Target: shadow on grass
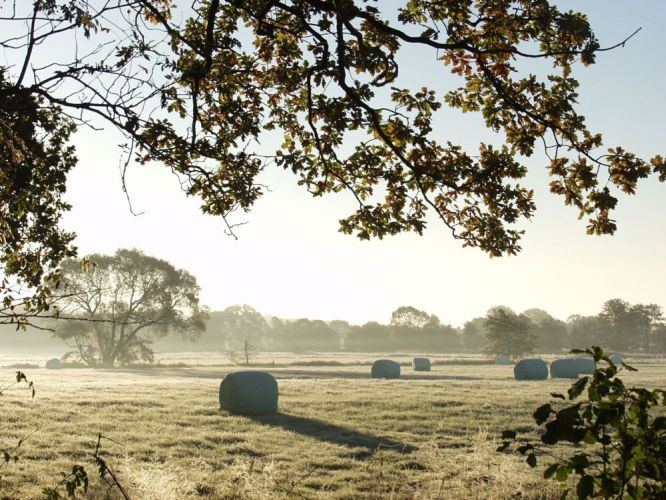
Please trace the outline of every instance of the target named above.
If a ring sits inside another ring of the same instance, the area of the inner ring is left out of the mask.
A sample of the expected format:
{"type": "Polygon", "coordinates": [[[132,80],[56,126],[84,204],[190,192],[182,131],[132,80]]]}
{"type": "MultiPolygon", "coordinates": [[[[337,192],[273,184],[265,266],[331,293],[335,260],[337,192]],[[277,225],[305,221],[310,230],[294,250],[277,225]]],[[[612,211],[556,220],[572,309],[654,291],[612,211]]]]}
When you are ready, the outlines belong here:
{"type": "Polygon", "coordinates": [[[399,442],[389,438],[364,433],[319,420],[277,412],[279,413],[268,415],[252,415],[247,417],[260,424],[279,428],[319,440],[352,448],[366,448],[368,452],[355,453],[356,458],[364,458],[379,450],[389,450],[404,454],[409,454],[416,450],[414,446],[399,442]]]}

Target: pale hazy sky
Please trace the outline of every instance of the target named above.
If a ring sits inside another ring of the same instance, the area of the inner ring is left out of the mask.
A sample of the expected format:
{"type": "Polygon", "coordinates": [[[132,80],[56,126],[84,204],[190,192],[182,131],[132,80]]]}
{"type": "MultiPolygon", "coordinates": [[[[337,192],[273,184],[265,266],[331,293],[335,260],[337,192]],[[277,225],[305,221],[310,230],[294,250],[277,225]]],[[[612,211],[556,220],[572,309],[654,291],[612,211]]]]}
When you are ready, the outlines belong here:
{"type": "MultiPolygon", "coordinates": [[[[637,197],[622,196],[615,215],[619,228],[614,237],[586,237],[584,221],[578,221],[576,211],[548,192],[548,179],[542,152],[527,160],[531,171],[525,183],[536,190],[537,215],[528,223],[519,256],[491,259],[477,249],[463,249],[435,219],[423,237],[410,234],[365,243],[337,232],[338,220],[355,208],[346,195],[311,199],[290,174],[275,171],[263,177],[271,189],[250,213],[239,218],[250,223],[238,229],[238,241],[224,235],[223,221],[200,214],[197,201],[183,196],[176,179],[160,166],[133,167],[128,174],[128,185],[134,207],[144,215],[131,216],[121,187],[118,164],[120,136],[82,130],[75,139],[81,161],[69,178],[67,199],[74,205],[63,226],[77,232],[80,255],[94,252],[111,253],[121,247],[135,247],[188,270],[199,279],[202,301],[215,311],[237,303],[248,303],[264,314],[325,319],[345,319],[358,324],[369,320],[388,321],[392,310],[401,305],[412,305],[438,315],[443,322],[459,325],[501,303],[520,311],[538,306],[563,319],[572,313],[596,314],[606,299],[620,297],[633,302],[654,302],[666,307],[666,226],[665,185],[651,179],[640,184],[637,197]]],[[[604,133],[606,145],[622,145],[645,157],[666,153],[666,98],[663,90],[666,79],[666,0],[634,2],[592,0],[560,3],[589,13],[602,45],[611,45],[641,26],[642,30],[625,48],[599,55],[597,64],[576,73],[581,83],[580,104],[592,130],[604,133]]],[[[498,138],[484,129],[479,117],[448,113],[439,120],[437,133],[474,151],[480,140],[498,142],[498,138]]],[[[401,73],[409,75],[405,84],[419,85],[423,81],[444,90],[452,86],[448,70],[435,71],[415,55],[401,73]]]]}

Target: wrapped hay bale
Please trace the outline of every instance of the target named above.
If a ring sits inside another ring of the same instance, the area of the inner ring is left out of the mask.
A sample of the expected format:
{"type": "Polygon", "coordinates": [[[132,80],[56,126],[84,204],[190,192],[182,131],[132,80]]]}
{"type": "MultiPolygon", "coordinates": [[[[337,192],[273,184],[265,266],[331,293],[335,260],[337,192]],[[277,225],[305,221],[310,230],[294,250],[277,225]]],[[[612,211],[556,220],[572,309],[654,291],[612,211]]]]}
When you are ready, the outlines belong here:
{"type": "Polygon", "coordinates": [[[386,359],[381,359],[374,362],[371,369],[371,378],[377,378],[396,379],[400,377],[400,365],[396,362],[392,360],[386,359]]]}
{"type": "Polygon", "coordinates": [[[420,357],[416,357],[414,358],[413,359],[413,369],[416,371],[430,371],[431,369],[431,363],[429,358],[420,357]]]}
{"type": "Polygon", "coordinates": [[[61,364],[59,359],[57,358],[50,358],[46,363],[45,368],[50,369],[59,369],[61,368],[61,364]]]}
{"type": "Polygon", "coordinates": [[[623,355],[619,353],[614,353],[609,356],[609,358],[614,365],[619,366],[623,361],[623,355]]]}
{"type": "Polygon", "coordinates": [[[246,414],[267,414],[277,412],[278,404],[278,385],[276,380],[270,373],[257,371],[243,371],[228,374],[221,382],[219,392],[219,400],[221,408],[233,413],[246,414]]]}
{"type": "Polygon", "coordinates": [[[582,359],[572,358],[568,358],[564,359],[557,359],[550,364],[550,372],[551,378],[579,378],[579,371],[582,366],[580,362],[582,359]]]}
{"type": "Polygon", "coordinates": [[[593,374],[595,369],[595,364],[593,358],[575,358],[578,363],[578,371],[579,375],[582,374],[593,374]]]}
{"type": "Polygon", "coordinates": [[[495,364],[500,365],[510,365],[511,363],[511,358],[508,356],[498,356],[495,360],[495,364]]]}
{"type": "Polygon", "coordinates": [[[541,359],[532,358],[534,359],[525,359],[518,361],[514,367],[514,376],[516,380],[544,380],[548,378],[548,365],[541,359]]]}

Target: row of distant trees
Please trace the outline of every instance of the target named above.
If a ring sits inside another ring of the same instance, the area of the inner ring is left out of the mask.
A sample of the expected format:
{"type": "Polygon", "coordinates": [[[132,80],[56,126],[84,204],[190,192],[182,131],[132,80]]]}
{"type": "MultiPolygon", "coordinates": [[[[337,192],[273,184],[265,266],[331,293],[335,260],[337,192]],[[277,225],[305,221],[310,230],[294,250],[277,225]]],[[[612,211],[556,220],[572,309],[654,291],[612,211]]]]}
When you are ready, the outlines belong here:
{"type": "Polygon", "coordinates": [[[438,317],[410,306],[400,307],[394,311],[388,324],[369,322],[363,325],[353,325],[341,320],[326,322],[319,320],[301,319],[290,321],[277,318],[268,319],[249,306],[232,306],[219,313],[213,313],[208,325],[209,333],[218,332],[226,347],[230,349],[247,341],[258,349],[282,351],[343,351],[358,352],[403,351],[454,352],[464,351],[517,356],[533,352],[552,353],[590,345],[603,345],[609,349],[627,352],[666,352],[666,327],[661,307],[654,304],[632,304],[619,298],[606,301],[599,313],[593,316],[572,315],[567,321],[558,320],[542,309],[531,309],[519,314],[504,306],[492,307],[485,316],[472,319],[459,329],[442,323],[438,317]]]}
{"type": "Polygon", "coordinates": [[[352,325],[344,320],[325,321],[308,319],[286,320],[274,317],[268,319],[248,305],[235,305],[217,313],[212,313],[208,325],[208,342],[219,332],[219,341],[228,349],[233,349],[247,342],[262,350],[302,352],[307,351],[338,351],[365,352],[394,350],[414,350],[438,352],[448,352],[457,350],[460,346],[459,334],[455,328],[441,324],[437,317],[412,307],[400,307],[393,312],[390,323],[386,325],[375,322],[369,322],[363,325],[352,325]]]}
{"type": "Polygon", "coordinates": [[[492,307],[485,316],[472,319],[459,329],[443,323],[437,316],[410,306],[398,307],[392,314],[388,324],[369,322],[363,325],[353,325],[341,320],[331,321],[304,319],[290,320],[266,317],[248,305],[234,305],[220,312],[210,313],[199,304],[199,288],[194,277],[187,272],[168,263],[137,251],[122,249],[112,256],[93,255],[82,262],[68,260],[63,262],[61,292],[53,301],[55,335],[71,345],[73,357],[91,366],[110,366],[153,361],[153,341],[173,333],[200,343],[197,348],[242,353],[247,362],[250,351],[339,351],[362,352],[409,351],[432,352],[482,352],[517,356],[532,352],[558,352],[575,347],[598,345],[624,352],[666,352],[666,328],[661,307],[654,304],[632,304],[617,298],[607,301],[596,316],[572,316],[565,322],[540,309],[530,309],[519,314],[504,306],[492,307]]]}
{"type": "Polygon", "coordinates": [[[666,329],[662,308],[655,304],[633,304],[618,298],[606,301],[598,314],[590,316],[572,315],[565,321],[555,318],[542,309],[529,309],[519,314],[504,306],[492,307],[486,315],[466,322],[462,330],[461,339],[466,350],[478,350],[483,349],[488,352],[516,355],[532,352],[550,353],[577,347],[593,345],[601,345],[609,349],[626,352],[666,352],[666,329]]]}

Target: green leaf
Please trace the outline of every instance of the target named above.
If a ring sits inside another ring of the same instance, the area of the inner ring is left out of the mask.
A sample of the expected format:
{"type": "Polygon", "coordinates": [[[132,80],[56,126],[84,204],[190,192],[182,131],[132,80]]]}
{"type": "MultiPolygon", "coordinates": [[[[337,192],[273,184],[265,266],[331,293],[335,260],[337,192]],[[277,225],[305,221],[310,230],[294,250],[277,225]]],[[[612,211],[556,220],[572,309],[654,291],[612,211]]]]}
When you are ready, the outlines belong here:
{"type": "Polygon", "coordinates": [[[515,431],[509,430],[504,430],[501,435],[501,439],[505,440],[510,439],[515,439],[517,434],[516,433],[515,431]]]}
{"type": "Polygon", "coordinates": [[[540,425],[548,419],[552,412],[552,406],[549,404],[544,404],[535,410],[533,414],[533,418],[538,425],[540,425]]]}
{"type": "Polygon", "coordinates": [[[568,478],[569,474],[569,471],[567,467],[560,466],[557,470],[556,475],[557,480],[561,482],[565,482],[568,478]]]}
{"type": "Polygon", "coordinates": [[[581,378],[572,385],[568,392],[569,399],[572,400],[576,399],[583,391],[589,381],[589,377],[586,376],[581,378]]]}
{"type": "Polygon", "coordinates": [[[522,454],[524,455],[528,452],[530,452],[535,449],[533,445],[528,443],[529,444],[525,444],[517,448],[517,451],[522,454]]]}
{"type": "Polygon", "coordinates": [[[589,444],[593,444],[597,442],[597,440],[593,433],[588,430],[588,432],[586,432],[585,436],[583,439],[585,443],[589,444]]]}
{"type": "Polygon", "coordinates": [[[577,493],[579,499],[586,499],[594,495],[594,478],[589,475],[584,475],[579,481],[576,489],[577,493]]]}
{"type": "Polygon", "coordinates": [[[537,465],[537,459],[534,453],[530,453],[527,457],[526,461],[531,468],[535,468],[537,465]]]}
{"type": "Polygon", "coordinates": [[[497,453],[498,452],[502,452],[506,450],[511,444],[511,442],[509,441],[504,441],[500,446],[496,448],[497,453]]]}
{"type": "Polygon", "coordinates": [[[559,464],[553,464],[548,467],[545,470],[543,474],[544,479],[549,479],[554,475],[557,470],[559,466],[559,464]]]}

